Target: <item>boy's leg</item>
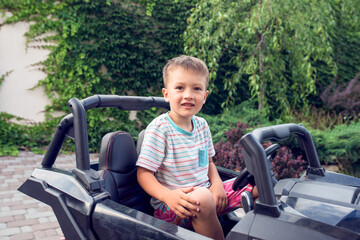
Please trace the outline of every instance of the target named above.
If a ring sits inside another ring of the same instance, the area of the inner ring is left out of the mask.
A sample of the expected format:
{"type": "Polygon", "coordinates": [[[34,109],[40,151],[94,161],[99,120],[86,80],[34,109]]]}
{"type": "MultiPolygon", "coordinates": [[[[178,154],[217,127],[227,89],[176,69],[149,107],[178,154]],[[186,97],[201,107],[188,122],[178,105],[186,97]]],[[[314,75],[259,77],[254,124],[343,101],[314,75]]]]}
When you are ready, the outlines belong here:
{"type": "Polygon", "coordinates": [[[224,239],[223,231],[217,216],[216,212],[216,208],[214,199],[211,193],[208,188],[200,187],[191,192],[191,197],[199,201],[200,203],[200,211],[195,218],[192,218],[192,223],[195,231],[198,233],[214,239],[224,239]]]}

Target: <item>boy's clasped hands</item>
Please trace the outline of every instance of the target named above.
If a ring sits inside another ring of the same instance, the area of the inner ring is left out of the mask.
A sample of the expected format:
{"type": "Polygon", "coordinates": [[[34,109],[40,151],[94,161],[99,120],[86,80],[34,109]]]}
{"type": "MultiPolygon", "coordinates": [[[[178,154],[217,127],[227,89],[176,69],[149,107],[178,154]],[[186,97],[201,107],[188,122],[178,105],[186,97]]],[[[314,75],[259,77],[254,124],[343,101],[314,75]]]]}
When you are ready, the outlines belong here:
{"type": "Polygon", "coordinates": [[[197,213],[200,212],[200,202],[197,200],[192,198],[190,193],[196,189],[193,187],[189,187],[185,188],[180,188],[172,190],[170,194],[169,193],[165,199],[165,202],[176,214],[177,215],[182,218],[195,218],[197,213]]]}
{"type": "MultiPolygon", "coordinates": [[[[168,194],[164,201],[179,217],[184,218],[195,218],[197,213],[201,212],[201,204],[197,199],[192,198],[191,194],[197,187],[187,187],[185,188],[180,188],[172,190],[170,194],[168,194]]],[[[225,191],[223,187],[222,183],[220,184],[215,184],[211,185],[209,189],[213,196],[216,205],[216,209],[218,216],[222,212],[227,205],[227,199],[225,191]]]]}

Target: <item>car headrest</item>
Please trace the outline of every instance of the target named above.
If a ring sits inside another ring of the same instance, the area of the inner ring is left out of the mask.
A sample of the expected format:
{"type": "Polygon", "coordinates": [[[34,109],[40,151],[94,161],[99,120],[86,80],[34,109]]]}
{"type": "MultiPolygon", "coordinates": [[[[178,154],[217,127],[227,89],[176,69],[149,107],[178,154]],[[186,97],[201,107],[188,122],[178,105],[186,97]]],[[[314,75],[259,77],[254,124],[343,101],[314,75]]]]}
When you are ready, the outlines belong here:
{"type": "Polygon", "coordinates": [[[117,131],[110,133],[106,134],[102,139],[100,148],[99,163],[99,170],[103,170],[107,169],[114,172],[123,173],[127,173],[131,171],[136,167],[137,155],[135,146],[134,141],[130,134],[126,132],[122,131],[117,131]]]}

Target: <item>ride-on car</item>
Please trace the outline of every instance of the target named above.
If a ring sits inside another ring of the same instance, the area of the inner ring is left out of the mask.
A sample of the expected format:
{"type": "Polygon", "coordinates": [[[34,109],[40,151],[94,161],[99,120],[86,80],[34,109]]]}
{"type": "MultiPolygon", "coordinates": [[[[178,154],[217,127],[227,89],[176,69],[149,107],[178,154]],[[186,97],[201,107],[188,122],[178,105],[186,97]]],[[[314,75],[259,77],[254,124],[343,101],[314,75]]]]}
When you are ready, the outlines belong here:
{"type": "MultiPolygon", "coordinates": [[[[150,197],[142,190],[136,179],[136,163],[140,142],[136,145],[132,137],[123,129],[117,129],[102,138],[98,162],[90,162],[86,116],[86,112],[94,108],[117,108],[123,110],[145,110],[151,108],[169,108],[169,104],[159,97],[137,97],[110,95],[95,95],[82,100],[71,98],[68,103],[71,113],[64,117],[60,122],[39,168],[35,169],[27,180],[19,187],[20,191],[52,207],[66,239],[207,239],[195,232],[171,224],[153,217],[149,201],[150,197]],[[76,167],[71,170],[60,169],[55,167],[56,158],[66,137],[74,138],[75,146],[76,167]]],[[[312,137],[305,127],[291,123],[256,129],[242,137],[241,141],[246,168],[241,174],[230,169],[218,168],[223,181],[237,176],[233,189],[238,188],[252,179],[258,187],[259,196],[253,208],[246,212],[239,209],[220,217],[227,239],[360,239],[360,178],[325,171],[321,166],[312,137]],[[274,156],[276,145],[265,151],[261,144],[266,140],[279,141],[287,139],[294,134],[305,153],[308,165],[306,172],[298,179],[290,179],[274,180],[269,160],[274,156]]]]}

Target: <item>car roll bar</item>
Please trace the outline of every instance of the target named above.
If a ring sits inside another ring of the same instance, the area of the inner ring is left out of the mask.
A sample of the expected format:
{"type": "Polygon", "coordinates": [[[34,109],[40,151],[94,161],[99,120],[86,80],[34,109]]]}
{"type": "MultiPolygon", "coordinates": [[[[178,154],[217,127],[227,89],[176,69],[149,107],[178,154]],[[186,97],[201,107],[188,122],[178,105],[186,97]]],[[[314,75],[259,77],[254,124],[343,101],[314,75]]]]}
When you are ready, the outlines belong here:
{"type": "Polygon", "coordinates": [[[107,95],[96,95],[80,100],[86,110],[89,110],[93,108],[97,108],[114,107],[118,108],[122,110],[146,110],[153,107],[170,109],[169,103],[165,101],[163,97],[147,97],[129,96],[107,95]]]}
{"type": "Polygon", "coordinates": [[[73,173],[85,184],[88,189],[95,190],[100,188],[99,182],[101,179],[97,172],[90,169],[90,161],[88,143],[88,137],[86,117],[86,111],[95,108],[115,107],[124,110],[145,110],[153,107],[170,109],[169,103],[165,101],[163,97],[145,97],[129,96],[107,95],[96,95],[80,100],[74,97],[68,101],[68,106],[71,112],[61,120],[49,145],[48,149],[41,163],[42,168],[52,168],[53,165],[64,141],[67,135],[75,140],[76,164],[76,168],[73,169],[73,173]]]}
{"type": "Polygon", "coordinates": [[[308,162],[307,174],[312,174],[320,176],[324,176],[325,174],[324,170],[321,166],[311,134],[308,131],[304,126],[291,123],[287,124],[284,124],[256,129],[241,138],[240,143],[243,147],[243,153],[246,166],[249,172],[253,174],[258,188],[259,196],[259,203],[255,204],[255,210],[267,215],[278,217],[280,213],[280,210],[276,200],[266,156],[265,151],[262,145],[263,142],[268,140],[279,141],[285,140],[293,134],[298,137],[299,144],[303,146],[305,151],[308,162]]]}

